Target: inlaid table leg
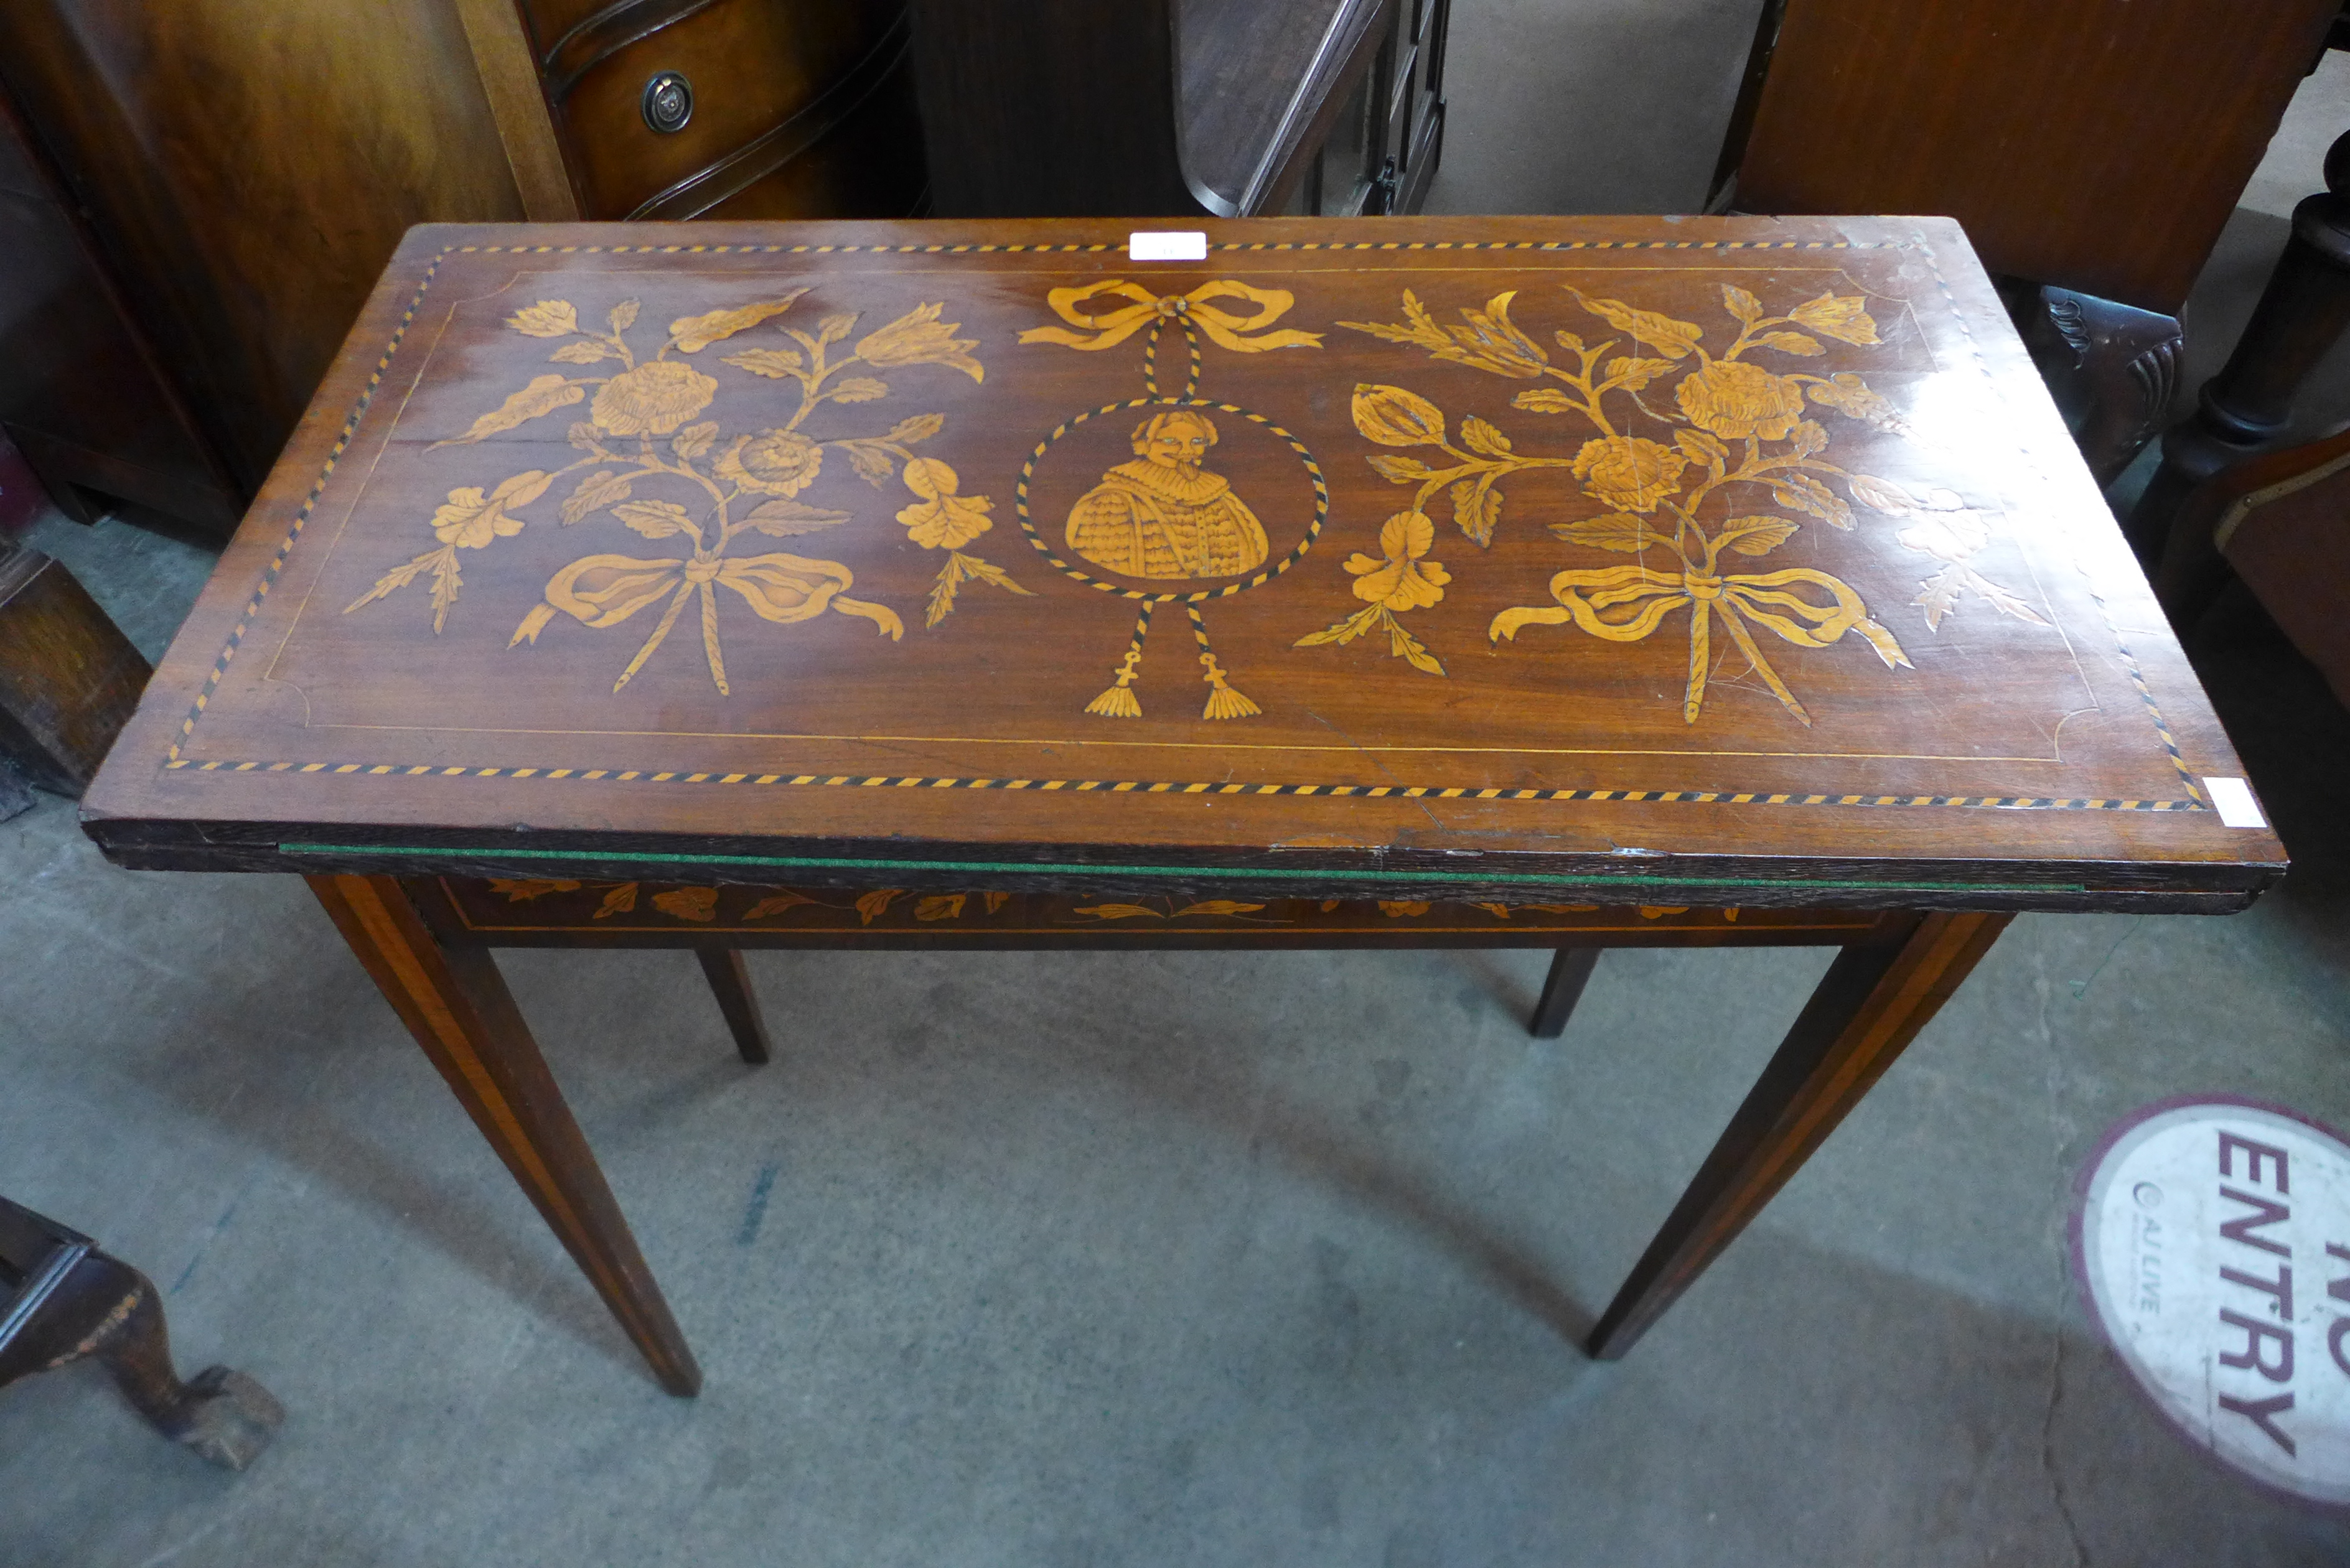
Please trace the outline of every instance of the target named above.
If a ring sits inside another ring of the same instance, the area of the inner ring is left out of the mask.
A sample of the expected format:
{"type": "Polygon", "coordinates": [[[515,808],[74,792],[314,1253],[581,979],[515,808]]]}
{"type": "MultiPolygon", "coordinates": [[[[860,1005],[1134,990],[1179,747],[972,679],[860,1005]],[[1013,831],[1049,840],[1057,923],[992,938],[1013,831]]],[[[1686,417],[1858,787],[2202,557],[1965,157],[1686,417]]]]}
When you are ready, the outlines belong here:
{"type": "Polygon", "coordinates": [[[1918,918],[1905,940],[1888,945],[1849,946],[1841,951],[1700,1169],[1591,1334],[1588,1349],[1598,1359],[1619,1358],[1762,1209],[1955,991],[2012,918],[2005,913],[1928,913],[1918,918]]]}
{"type": "Polygon", "coordinates": [[[1557,949],[1529,1025],[1530,1035],[1538,1039],[1559,1038],[1592,973],[1602,949],[1593,947],[1557,949]]]}
{"type": "Polygon", "coordinates": [[[743,957],[740,950],[702,947],[694,950],[743,1061],[751,1064],[766,1064],[772,1057],[770,1040],[755,994],[751,987],[743,957]]]}
{"type": "Polygon", "coordinates": [[[698,1392],[702,1376],[593,1156],[487,950],[444,947],[435,940],[396,877],[342,875],[307,877],[349,946],[506,1166],[649,1362],[664,1389],[682,1397],[698,1392]]]}

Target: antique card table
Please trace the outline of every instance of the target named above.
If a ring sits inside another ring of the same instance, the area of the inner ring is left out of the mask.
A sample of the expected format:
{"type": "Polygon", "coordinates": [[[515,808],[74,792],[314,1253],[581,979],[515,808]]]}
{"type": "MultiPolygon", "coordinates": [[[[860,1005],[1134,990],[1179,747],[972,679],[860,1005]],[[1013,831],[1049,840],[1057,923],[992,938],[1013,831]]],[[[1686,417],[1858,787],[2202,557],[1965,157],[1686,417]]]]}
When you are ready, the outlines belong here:
{"type": "Polygon", "coordinates": [[[1595,1355],[1620,1355],[1792,1175],[2022,910],[2235,911],[2283,872],[2225,739],[1958,227],[1943,220],[1386,219],[1210,223],[1203,259],[1157,260],[1108,223],[420,227],[410,234],[85,804],[88,831],[125,867],[299,872],[468,1111],[671,1390],[699,1386],[690,1351],[488,952],[514,944],[695,947],[746,1058],[767,1053],[739,954],[747,948],[1536,946],[1559,950],[1534,1029],[1553,1034],[1607,945],[1835,944],[1827,976],[1591,1336],[1595,1355]]]}

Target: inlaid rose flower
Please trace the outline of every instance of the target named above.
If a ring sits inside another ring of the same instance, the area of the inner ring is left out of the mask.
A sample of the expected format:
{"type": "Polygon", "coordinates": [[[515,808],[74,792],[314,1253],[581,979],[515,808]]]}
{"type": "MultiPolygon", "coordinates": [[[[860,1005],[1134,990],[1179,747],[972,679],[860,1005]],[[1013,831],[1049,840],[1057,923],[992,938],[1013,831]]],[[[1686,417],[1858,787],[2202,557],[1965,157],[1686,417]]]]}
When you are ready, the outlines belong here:
{"type": "Polygon", "coordinates": [[[1608,505],[1634,513],[1651,513],[1668,497],[1677,493],[1688,459],[1678,450],[1644,438],[1611,436],[1586,441],[1573,462],[1573,475],[1585,483],[1587,492],[1608,505]]]}
{"type": "Polygon", "coordinates": [[[749,492],[783,496],[795,496],[817,478],[821,466],[822,448],[817,442],[794,431],[772,430],[738,443],[717,460],[713,469],[717,476],[749,492]]]}
{"type": "Polygon", "coordinates": [[[1683,379],[1676,389],[1676,399],[1685,414],[1700,428],[1724,440],[1757,439],[1773,441],[1786,439],[1805,417],[1804,386],[1794,379],[1774,374],[1743,360],[1718,360],[1683,379]]]}
{"type": "Polygon", "coordinates": [[[715,397],[718,382],[687,364],[678,360],[653,360],[613,377],[596,393],[589,410],[598,430],[613,436],[670,435],[704,410],[715,397]]]}

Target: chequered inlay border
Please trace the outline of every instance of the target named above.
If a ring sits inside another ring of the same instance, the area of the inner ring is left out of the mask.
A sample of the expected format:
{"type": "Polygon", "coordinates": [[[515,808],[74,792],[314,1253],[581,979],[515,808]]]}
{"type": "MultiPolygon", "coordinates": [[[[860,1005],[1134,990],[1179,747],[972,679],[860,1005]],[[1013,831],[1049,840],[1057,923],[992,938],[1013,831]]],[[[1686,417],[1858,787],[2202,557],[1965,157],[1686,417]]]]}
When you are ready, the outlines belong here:
{"type": "MultiPolygon", "coordinates": [[[[2106,613],[2107,627],[2190,799],[2152,800],[2117,798],[1815,794],[1671,790],[1518,789],[1388,785],[967,778],[848,774],[838,775],[348,763],[194,761],[182,753],[346,452],[443,263],[452,254],[1100,254],[1125,249],[1119,243],[1079,244],[849,244],[470,245],[445,247],[431,260],[367,382],[163,758],[161,771],[246,773],[780,786],[983,789],[1228,795],[1900,807],[1950,807],[2043,810],[2210,811],[2134,658],[2106,613]]],[[[1990,369],[1929,248],[1908,241],[1519,241],[1217,242],[1210,250],[1227,253],[1613,250],[1815,252],[1921,248],[1981,369],[1990,369]]]]}
{"type": "Polygon", "coordinates": [[[1369,798],[1867,806],[1954,806],[2046,810],[2192,811],[2210,809],[2193,801],[2119,798],[1863,794],[1572,788],[1539,789],[1460,786],[1078,780],[852,774],[808,774],[340,763],[181,762],[167,766],[202,772],[324,774],[341,775],[536,779],[556,781],[807,787],[908,788],[1243,796],[1317,796],[1369,798]]]}

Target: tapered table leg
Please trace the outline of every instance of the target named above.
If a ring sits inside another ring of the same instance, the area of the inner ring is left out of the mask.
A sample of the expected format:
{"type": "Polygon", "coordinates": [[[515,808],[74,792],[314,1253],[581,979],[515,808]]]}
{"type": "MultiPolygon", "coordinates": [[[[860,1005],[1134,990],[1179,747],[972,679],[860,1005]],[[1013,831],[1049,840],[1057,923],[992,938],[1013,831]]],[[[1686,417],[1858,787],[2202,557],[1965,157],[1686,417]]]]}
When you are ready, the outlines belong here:
{"type": "Polygon", "coordinates": [[[752,1064],[766,1064],[772,1058],[771,1044],[755,995],[751,987],[743,956],[739,950],[702,947],[694,951],[744,1063],[752,1064]]]}
{"type": "Polygon", "coordinates": [[[443,947],[434,940],[396,877],[342,875],[307,877],[349,946],[505,1165],[647,1359],[664,1389],[684,1397],[698,1392],[702,1376],[592,1154],[487,950],[443,947]]]}
{"type": "Polygon", "coordinates": [[[1847,947],[1840,953],[1679,1201],[1592,1332],[1588,1350],[1597,1359],[1619,1358],[1763,1208],[1954,992],[2012,918],[2005,913],[1930,913],[1920,916],[1906,939],[1897,944],[1847,947]]]}
{"type": "Polygon", "coordinates": [[[1555,1039],[1561,1034],[1589,979],[1602,948],[1563,948],[1556,951],[1528,1029],[1534,1038],[1555,1039]]]}

